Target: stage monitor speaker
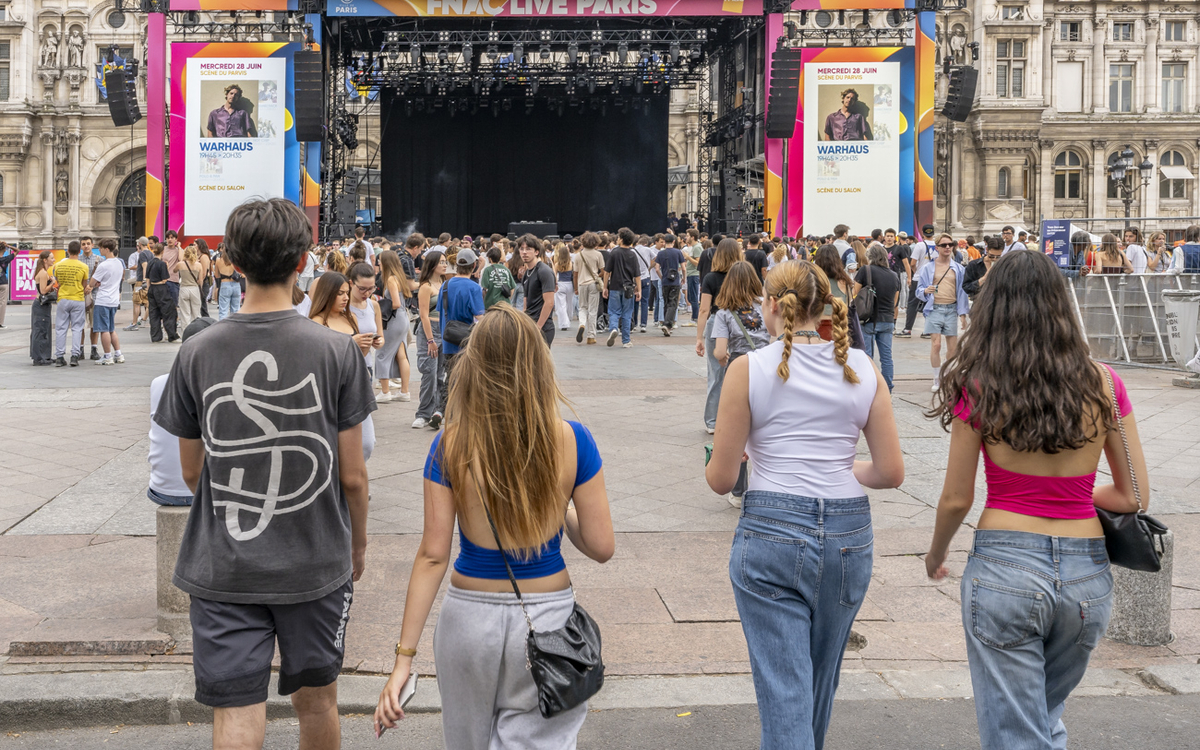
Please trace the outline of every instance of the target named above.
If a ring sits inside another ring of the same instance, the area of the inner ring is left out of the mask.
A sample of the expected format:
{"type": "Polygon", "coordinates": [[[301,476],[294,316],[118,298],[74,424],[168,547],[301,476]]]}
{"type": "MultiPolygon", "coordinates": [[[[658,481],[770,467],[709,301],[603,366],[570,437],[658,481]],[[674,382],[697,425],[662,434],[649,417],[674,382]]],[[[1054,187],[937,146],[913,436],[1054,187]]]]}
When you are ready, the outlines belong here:
{"type": "Polygon", "coordinates": [[[801,60],[802,48],[781,48],[776,50],[772,58],[768,108],[767,114],[766,137],[774,139],[789,138],[794,137],[799,90],[799,83],[802,64],[801,60]]]}
{"type": "Polygon", "coordinates": [[[323,110],[324,94],[323,71],[321,53],[314,51],[303,51],[294,53],[294,74],[295,130],[297,140],[303,142],[314,142],[324,140],[324,121],[323,110]]]}
{"type": "Polygon", "coordinates": [[[962,122],[967,120],[972,107],[978,80],[978,72],[976,68],[968,66],[960,66],[952,69],[949,84],[946,101],[942,111],[944,116],[953,121],[962,122]]]}
{"type": "Polygon", "coordinates": [[[105,76],[105,86],[110,114],[115,126],[129,126],[138,122],[142,117],[136,95],[136,76],[127,76],[125,68],[116,68],[108,71],[105,76]]]}
{"type": "Polygon", "coordinates": [[[513,222],[508,225],[508,234],[514,234],[519,237],[525,234],[532,234],[539,238],[543,238],[553,235],[558,235],[558,227],[557,223],[551,222],[513,222]]]}

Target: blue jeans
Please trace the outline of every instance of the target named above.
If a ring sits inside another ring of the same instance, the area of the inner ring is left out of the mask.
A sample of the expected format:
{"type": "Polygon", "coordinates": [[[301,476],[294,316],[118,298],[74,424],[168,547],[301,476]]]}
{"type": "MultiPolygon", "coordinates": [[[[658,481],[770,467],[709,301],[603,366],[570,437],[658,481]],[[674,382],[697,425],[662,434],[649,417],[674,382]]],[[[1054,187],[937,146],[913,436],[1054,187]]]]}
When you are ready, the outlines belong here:
{"type": "Polygon", "coordinates": [[[729,568],[734,594],[749,652],[762,730],[760,743],[761,750],[818,750],[822,748],[839,679],[841,662],[852,624],[868,590],[873,564],[873,535],[868,498],[817,499],[772,492],[750,491],[743,498],[741,515],[732,545],[729,568]]]}
{"type": "Polygon", "coordinates": [[[980,530],[975,533],[973,550],[963,574],[961,588],[962,613],[982,750],[1065,750],[1068,736],[1061,718],[1066,698],[1082,679],[1094,647],[1100,642],[1111,616],[1113,582],[1103,538],[1070,538],[1003,530],[980,530]]]}
{"type": "Polygon", "coordinates": [[[157,505],[178,507],[191,505],[194,499],[192,495],[180,496],[173,496],[160,493],[152,489],[148,488],[146,493],[148,498],[157,505]]]}
{"type": "Polygon", "coordinates": [[[223,281],[219,289],[218,296],[219,307],[218,308],[218,320],[222,320],[232,314],[236,313],[240,310],[241,300],[241,291],[240,284],[234,281],[223,281]]]}
{"type": "Polygon", "coordinates": [[[691,316],[693,323],[697,321],[699,313],[700,303],[699,297],[700,295],[700,276],[687,276],[687,297],[691,307],[691,316]]]}
{"type": "Polygon", "coordinates": [[[607,305],[610,330],[618,330],[618,323],[621,334],[622,343],[630,343],[630,333],[636,300],[632,297],[627,297],[622,291],[610,290],[607,305]]]}
{"type": "Polygon", "coordinates": [[[649,301],[650,291],[652,284],[648,277],[641,280],[641,299],[638,305],[640,308],[640,326],[646,327],[647,323],[649,308],[649,301]]]}
{"type": "Polygon", "coordinates": [[[892,355],[892,349],[894,326],[894,322],[882,322],[878,323],[862,323],[862,331],[864,339],[864,349],[868,356],[873,358],[876,343],[878,343],[879,353],[879,362],[881,373],[890,391],[893,389],[893,379],[894,369],[892,355]]]}
{"type": "Polygon", "coordinates": [[[711,336],[715,318],[710,315],[705,326],[704,333],[705,351],[707,367],[707,387],[704,417],[706,427],[715,428],[720,397],[726,370],[714,356],[715,340],[711,336]]]}

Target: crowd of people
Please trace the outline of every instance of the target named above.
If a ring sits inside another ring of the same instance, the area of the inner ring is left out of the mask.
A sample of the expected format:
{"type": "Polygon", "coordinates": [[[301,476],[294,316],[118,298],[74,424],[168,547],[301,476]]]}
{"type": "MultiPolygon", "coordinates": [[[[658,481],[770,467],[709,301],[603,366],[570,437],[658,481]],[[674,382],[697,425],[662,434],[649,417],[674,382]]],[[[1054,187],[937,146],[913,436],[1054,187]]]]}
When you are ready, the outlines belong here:
{"type": "MultiPolygon", "coordinates": [[[[1145,507],[1149,483],[1129,399],[1117,373],[1092,362],[1059,269],[1048,256],[990,236],[978,258],[959,257],[960,242],[927,226],[915,243],[889,229],[859,240],[842,225],[828,238],[783,238],[588,232],[578,238],[427,238],[415,232],[396,245],[380,237],[314,247],[305,214],[285,200],[246,203],[231,214],[213,281],[239,290],[220,323],[202,315],[190,322],[171,372],[152,387],[151,499],[162,504],[193,504],[173,582],[191,596],[196,698],[214,710],[214,746],[261,746],[274,640],[279,640],[279,694],[292,696],[304,747],[338,747],[336,686],[355,586],[366,566],[367,462],[375,445],[372,411],[408,393],[407,342],[414,339],[421,385],[416,426],[434,428],[424,467],[425,521],[399,627],[394,666],[374,713],[377,736],[403,718],[413,662],[443,581],[451,574],[433,639],[446,747],[571,747],[587,715],[587,692],[549,706],[547,688],[527,667],[526,638],[577,626],[582,617],[561,548],[564,535],[591,561],[605,563],[617,547],[604,482],[603,447],[579,421],[565,419],[550,346],[559,331],[575,329],[576,344],[625,342],[644,321],[669,337],[679,323],[696,325],[696,352],[710,364],[705,426],[714,437],[705,473],[710,489],[737,499],[741,512],[728,571],[751,659],[764,748],[820,748],[829,725],[843,652],[871,581],[873,538],[868,490],[900,487],[906,473],[891,399],[890,345],[896,320],[920,304],[938,362],[931,416],[950,432],[951,448],[925,572],[942,580],[951,541],[974,503],[976,471],[982,454],[989,488],[960,595],[981,741],[984,750],[1065,747],[1064,701],[1080,680],[1110,616],[1112,580],[1096,508],[1122,513],[1145,507]],[[1102,454],[1107,456],[1113,483],[1094,484],[1102,454]],[[969,311],[971,331],[959,341],[959,326],[969,311]],[[858,458],[859,437],[865,437],[870,458],[858,458]]],[[[58,289],[98,283],[70,261],[56,263],[58,289]]],[[[180,262],[205,300],[203,263],[182,249],[180,262]]]]}

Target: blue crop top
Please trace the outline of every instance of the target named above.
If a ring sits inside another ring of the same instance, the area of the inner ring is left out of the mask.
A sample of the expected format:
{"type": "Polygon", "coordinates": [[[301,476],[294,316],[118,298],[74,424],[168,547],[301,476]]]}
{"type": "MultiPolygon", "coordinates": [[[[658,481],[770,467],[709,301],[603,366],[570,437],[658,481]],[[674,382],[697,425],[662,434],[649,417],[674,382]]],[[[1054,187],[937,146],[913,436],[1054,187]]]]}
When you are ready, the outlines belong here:
{"type": "MultiPolygon", "coordinates": [[[[455,571],[463,575],[482,579],[503,580],[509,578],[499,550],[481,547],[473,543],[463,534],[460,526],[460,550],[454,564],[455,571]]],[[[560,531],[527,560],[521,560],[510,552],[505,555],[516,579],[529,579],[547,576],[566,569],[561,553],[562,532],[560,531]]],[[[575,480],[576,487],[591,480],[602,469],[602,462],[595,440],[588,429],[578,422],[568,421],[574,433],[577,446],[577,468],[575,480]]],[[[425,463],[423,477],[449,488],[449,480],[444,476],[440,462],[439,449],[442,433],[438,432],[433,441],[425,463]]]]}

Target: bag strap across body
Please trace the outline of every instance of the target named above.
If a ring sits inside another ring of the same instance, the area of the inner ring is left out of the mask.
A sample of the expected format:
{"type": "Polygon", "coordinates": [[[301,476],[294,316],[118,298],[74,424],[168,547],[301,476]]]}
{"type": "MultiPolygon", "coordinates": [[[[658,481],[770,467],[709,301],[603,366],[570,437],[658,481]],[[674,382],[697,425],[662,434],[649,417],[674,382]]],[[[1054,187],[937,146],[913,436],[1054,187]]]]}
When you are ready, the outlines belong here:
{"type": "Polygon", "coordinates": [[[1115,384],[1111,372],[1107,366],[1101,365],[1108,383],[1113,406],[1113,413],[1121,438],[1126,457],[1132,485],[1138,506],[1137,514],[1145,513],[1137,477],[1134,467],[1125,428],[1122,422],[1115,389],[1115,384]]]}
{"type": "Polygon", "coordinates": [[[749,335],[748,331],[737,312],[730,311],[742,334],[751,350],[752,351],[756,351],[757,347],[749,335]]]}
{"type": "MultiPolygon", "coordinates": [[[[530,632],[535,632],[531,619],[525,607],[521,593],[514,574],[507,559],[507,555],[500,541],[497,528],[487,506],[480,496],[480,501],[485,513],[506,570],[509,579],[520,606],[530,632]]],[[[573,586],[572,588],[572,594],[574,597],[573,586]]]]}

